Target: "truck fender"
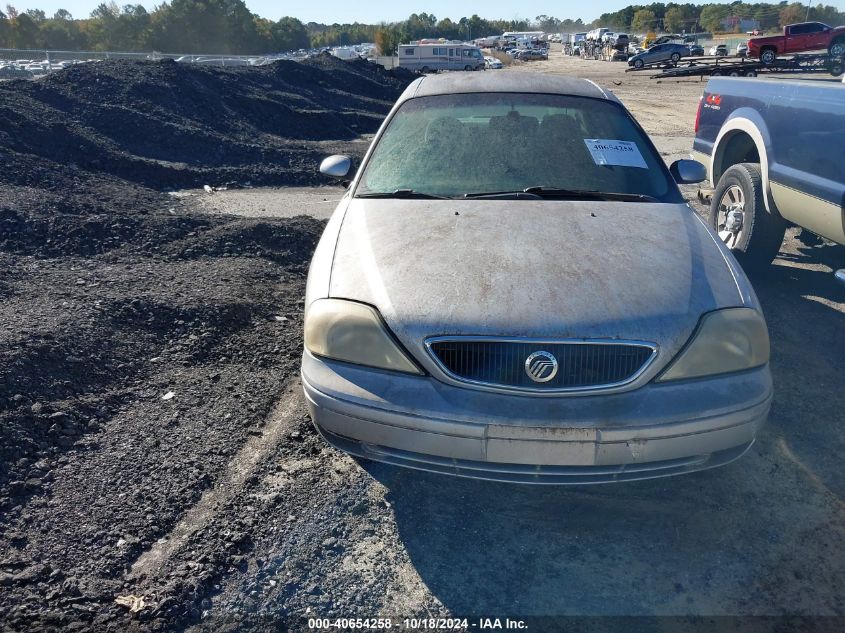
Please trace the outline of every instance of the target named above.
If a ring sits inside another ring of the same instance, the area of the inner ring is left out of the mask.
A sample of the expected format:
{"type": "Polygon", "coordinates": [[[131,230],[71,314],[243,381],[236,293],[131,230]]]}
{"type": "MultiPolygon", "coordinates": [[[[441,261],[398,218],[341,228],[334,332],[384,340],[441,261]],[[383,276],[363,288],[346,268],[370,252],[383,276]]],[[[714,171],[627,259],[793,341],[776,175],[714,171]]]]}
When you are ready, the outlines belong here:
{"type": "Polygon", "coordinates": [[[751,108],[740,108],[731,113],[721,128],[714,144],[708,168],[711,186],[715,189],[721,176],[731,165],[723,164],[725,152],[730,140],[738,133],[745,133],[754,143],[760,160],[762,181],[765,194],[764,198],[767,212],[779,215],[771,193],[768,174],[769,170],[768,149],[772,146],[767,126],[757,111],[751,108]]]}

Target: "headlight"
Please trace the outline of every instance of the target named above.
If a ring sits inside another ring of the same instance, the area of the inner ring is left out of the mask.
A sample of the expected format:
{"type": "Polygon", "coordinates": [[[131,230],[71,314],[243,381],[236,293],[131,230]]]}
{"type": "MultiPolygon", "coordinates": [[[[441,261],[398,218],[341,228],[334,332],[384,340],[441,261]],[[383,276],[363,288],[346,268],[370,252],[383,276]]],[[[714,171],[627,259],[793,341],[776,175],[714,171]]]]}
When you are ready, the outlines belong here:
{"type": "Polygon", "coordinates": [[[739,371],[765,365],[769,360],[770,350],[767,328],[762,316],[755,310],[748,308],[731,308],[708,313],[701,320],[692,338],[658,381],[678,380],[739,371]]]}
{"type": "Polygon", "coordinates": [[[416,374],[422,373],[394,339],[376,310],[368,305],[351,301],[334,299],[322,299],[313,302],[309,307],[305,317],[304,332],[305,348],[314,355],[378,368],[416,374]]]}

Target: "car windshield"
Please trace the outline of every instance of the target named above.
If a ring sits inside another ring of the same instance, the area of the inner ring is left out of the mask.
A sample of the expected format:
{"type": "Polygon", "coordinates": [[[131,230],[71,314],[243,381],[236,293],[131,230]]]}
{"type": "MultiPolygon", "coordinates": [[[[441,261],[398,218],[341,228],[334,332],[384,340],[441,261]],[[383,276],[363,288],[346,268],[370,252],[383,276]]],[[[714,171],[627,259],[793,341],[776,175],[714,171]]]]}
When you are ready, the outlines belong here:
{"type": "Polygon", "coordinates": [[[405,102],[393,117],[366,164],[356,191],[355,196],[387,194],[399,191],[446,197],[459,197],[487,192],[521,191],[537,187],[575,191],[606,192],[644,196],[668,202],[679,202],[681,197],[666,168],[653,146],[623,107],[613,102],[583,97],[541,94],[503,93],[472,93],[414,98],[405,102]]]}

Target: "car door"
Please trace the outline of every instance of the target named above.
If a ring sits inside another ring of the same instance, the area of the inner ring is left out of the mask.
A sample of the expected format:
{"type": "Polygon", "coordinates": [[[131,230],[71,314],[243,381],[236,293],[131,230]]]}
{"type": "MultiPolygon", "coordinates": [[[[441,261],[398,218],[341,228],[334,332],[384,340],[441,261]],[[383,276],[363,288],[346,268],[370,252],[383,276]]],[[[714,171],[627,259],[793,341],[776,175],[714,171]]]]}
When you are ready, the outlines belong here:
{"type": "Polygon", "coordinates": [[[806,51],[810,45],[809,24],[797,24],[787,27],[787,33],[785,41],[785,48],[784,53],[806,51]]]}
{"type": "Polygon", "coordinates": [[[645,61],[648,63],[663,61],[667,60],[669,56],[666,45],[661,44],[652,47],[648,52],[648,56],[645,61]]]}
{"type": "Polygon", "coordinates": [[[811,23],[807,35],[807,50],[812,50],[827,48],[828,31],[829,27],[821,23],[811,23]]]}
{"type": "Polygon", "coordinates": [[[813,82],[800,82],[800,84],[778,92],[769,105],[766,117],[772,144],[768,155],[770,188],[779,212],[787,220],[841,244],[845,244],[845,171],[841,168],[845,161],[845,90],[835,85],[813,82]]]}

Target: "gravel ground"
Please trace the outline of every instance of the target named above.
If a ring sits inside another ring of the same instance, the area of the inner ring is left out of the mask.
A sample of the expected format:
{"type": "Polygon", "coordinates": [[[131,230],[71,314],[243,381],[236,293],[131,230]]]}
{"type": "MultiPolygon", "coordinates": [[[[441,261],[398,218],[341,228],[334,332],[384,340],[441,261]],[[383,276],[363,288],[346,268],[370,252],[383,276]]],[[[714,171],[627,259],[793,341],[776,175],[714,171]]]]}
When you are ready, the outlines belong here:
{"type": "MultiPolygon", "coordinates": [[[[0,338],[0,458],[0,619],[7,630],[188,631],[304,629],[307,616],[707,616],[707,620],[542,620],[533,630],[646,630],[836,630],[844,620],[845,476],[842,472],[845,351],[845,292],[830,276],[831,268],[845,266],[842,249],[791,232],[774,267],[753,279],[770,325],[776,395],[770,420],[750,454],[728,467],[666,480],[552,489],[460,480],[358,462],[325,446],[310,426],[297,381],[304,274],[322,222],[297,216],[302,210],[322,218],[339,188],[228,191],[202,195],[170,195],[100,174],[94,198],[85,176],[66,193],[21,187],[0,191],[0,338]],[[738,625],[713,616],[775,616],[738,625]]],[[[623,65],[556,58],[528,68],[587,75],[619,94],[652,135],[667,161],[687,153],[700,83],[660,84],[622,72],[623,65]]]]}

